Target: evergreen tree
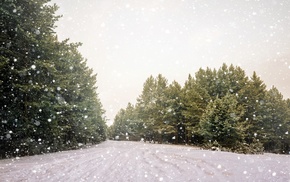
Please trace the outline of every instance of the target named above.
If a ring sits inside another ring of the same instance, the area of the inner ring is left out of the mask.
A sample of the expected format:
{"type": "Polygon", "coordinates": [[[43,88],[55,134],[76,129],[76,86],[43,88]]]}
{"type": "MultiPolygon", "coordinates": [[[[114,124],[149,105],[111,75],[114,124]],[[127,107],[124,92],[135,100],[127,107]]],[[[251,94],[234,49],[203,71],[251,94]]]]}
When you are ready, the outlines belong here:
{"type": "Polygon", "coordinates": [[[17,1],[11,1],[5,0],[0,3],[1,26],[0,65],[0,71],[1,75],[0,79],[1,107],[0,117],[2,121],[0,129],[0,137],[1,157],[8,157],[18,155],[28,155],[61,150],[73,147],[77,147],[78,143],[92,142],[94,137],[99,138],[93,141],[100,141],[105,139],[105,125],[102,107],[97,95],[95,86],[96,78],[86,66],[86,63],[77,50],[78,44],[68,44],[68,40],[61,42],[57,41],[57,37],[53,31],[55,22],[60,18],[54,14],[57,9],[57,5],[48,5],[49,0],[39,0],[33,1],[29,0],[17,1]]]}
{"type": "Polygon", "coordinates": [[[127,109],[121,109],[117,114],[114,120],[114,122],[110,129],[111,134],[111,138],[116,138],[114,137],[119,136],[121,140],[126,140],[124,139],[131,140],[135,140],[135,141],[139,140],[143,137],[144,133],[143,129],[143,124],[137,117],[137,115],[135,107],[130,103],[129,102],[126,108],[127,109]]]}
{"type": "Polygon", "coordinates": [[[185,126],[186,132],[186,138],[191,140],[191,142],[196,143],[200,143],[201,141],[201,136],[199,136],[198,132],[199,124],[201,117],[205,111],[208,104],[210,100],[210,96],[209,96],[207,91],[195,82],[194,78],[192,78],[190,74],[188,78],[188,79],[185,83],[184,87],[182,88],[181,95],[182,103],[183,111],[182,109],[183,122],[185,126]]]}
{"type": "Polygon", "coordinates": [[[170,142],[182,143],[186,142],[186,129],[184,123],[184,119],[182,113],[183,109],[181,101],[181,86],[175,81],[173,81],[168,87],[166,91],[166,98],[165,100],[166,104],[164,116],[163,121],[164,119],[164,123],[167,127],[165,135],[167,135],[167,139],[166,140],[170,142]],[[175,141],[172,140],[172,138],[175,138],[175,141]]]}
{"type": "Polygon", "coordinates": [[[162,138],[165,133],[172,131],[172,126],[168,125],[164,121],[164,115],[167,111],[166,110],[166,97],[167,83],[167,79],[160,74],[154,79],[152,75],[145,81],[142,93],[137,100],[136,109],[137,107],[138,116],[144,124],[145,138],[150,138],[150,140],[154,138],[160,142],[162,142],[162,138]]]}
{"type": "Polygon", "coordinates": [[[263,119],[265,112],[266,111],[262,108],[264,107],[266,90],[266,86],[262,80],[257,76],[256,72],[254,72],[251,78],[246,86],[241,91],[239,96],[240,100],[239,102],[243,105],[245,109],[245,113],[243,117],[242,116],[242,121],[246,121],[248,127],[246,131],[246,141],[247,143],[251,143],[256,137],[257,136],[261,136],[260,132],[263,126],[263,119]]]}
{"type": "Polygon", "coordinates": [[[196,74],[196,83],[201,87],[205,89],[211,97],[212,101],[213,100],[218,96],[220,98],[224,96],[228,93],[232,94],[239,95],[241,90],[246,86],[248,79],[245,74],[244,70],[243,70],[239,67],[233,67],[235,66],[231,65],[228,67],[225,63],[216,71],[216,69],[212,70],[209,68],[205,69],[207,70],[200,69],[196,74]]]}
{"type": "Polygon", "coordinates": [[[117,114],[114,119],[114,124],[113,122],[114,127],[114,131],[113,132],[114,136],[125,136],[125,135],[128,131],[127,125],[127,121],[125,117],[126,111],[123,109],[121,109],[117,114]]]}
{"type": "Polygon", "coordinates": [[[266,112],[266,113],[263,118],[263,125],[261,129],[260,128],[261,138],[262,142],[266,151],[280,153],[285,153],[289,151],[288,131],[290,122],[286,119],[288,119],[287,107],[286,103],[283,99],[283,95],[279,92],[277,88],[273,87],[268,91],[267,92],[265,98],[265,105],[263,108],[266,112]]]}
{"type": "Polygon", "coordinates": [[[128,128],[128,133],[131,140],[140,140],[144,135],[144,128],[143,124],[144,124],[137,116],[137,111],[134,105],[130,103],[129,102],[126,108],[126,119],[128,123],[127,122],[128,128]]]}
{"type": "Polygon", "coordinates": [[[55,114],[53,109],[48,110],[43,110],[49,103],[55,100],[54,96],[50,92],[53,88],[52,81],[53,83],[55,70],[49,60],[53,58],[52,52],[46,52],[50,47],[54,46],[55,37],[52,31],[54,27],[54,23],[59,17],[53,15],[57,8],[56,6],[49,6],[44,4],[48,1],[11,1],[5,0],[1,2],[1,48],[1,86],[0,90],[1,94],[1,119],[6,122],[2,123],[1,139],[2,141],[0,145],[4,148],[2,156],[9,156],[19,154],[32,154],[36,153],[40,150],[45,150],[45,144],[51,143],[51,140],[43,140],[45,136],[45,132],[53,131],[58,134],[57,124],[52,117],[55,114]],[[38,129],[41,122],[49,128],[43,129],[38,129]],[[46,96],[42,95],[43,91],[47,91],[46,96]],[[35,147],[35,151],[30,149],[35,147]]]}
{"type": "Polygon", "coordinates": [[[195,73],[195,81],[198,86],[204,88],[207,92],[209,96],[210,96],[213,101],[219,93],[217,93],[216,85],[219,83],[219,80],[217,80],[217,73],[216,69],[210,70],[212,69],[208,68],[205,70],[201,68],[200,68],[198,72],[195,73]]]}
{"type": "Polygon", "coordinates": [[[226,96],[220,99],[220,98],[215,99],[215,101],[209,103],[207,109],[201,119],[200,126],[200,131],[201,135],[203,135],[205,142],[212,142],[217,141],[221,146],[231,148],[236,147],[237,143],[243,141],[244,136],[243,135],[243,127],[239,121],[243,114],[243,109],[240,105],[239,107],[236,97],[228,94],[226,96]]]}
{"type": "Polygon", "coordinates": [[[167,100],[166,92],[168,88],[168,84],[167,79],[160,74],[156,77],[155,81],[156,85],[156,96],[155,94],[156,101],[154,105],[154,111],[155,112],[151,113],[154,117],[154,122],[153,131],[154,131],[156,135],[155,135],[158,141],[158,142],[162,143],[164,139],[164,136],[165,134],[174,132],[174,126],[170,125],[169,126],[165,120],[165,115],[167,112],[166,108],[167,104],[166,102],[167,100]]]}
{"type": "Polygon", "coordinates": [[[144,137],[148,136],[148,137],[152,138],[153,136],[154,117],[153,116],[151,113],[153,113],[155,108],[155,101],[156,103],[155,95],[156,91],[155,80],[153,76],[152,75],[148,78],[147,78],[143,86],[143,90],[141,94],[137,99],[136,109],[138,114],[138,118],[143,122],[144,132],[144,137]]]}

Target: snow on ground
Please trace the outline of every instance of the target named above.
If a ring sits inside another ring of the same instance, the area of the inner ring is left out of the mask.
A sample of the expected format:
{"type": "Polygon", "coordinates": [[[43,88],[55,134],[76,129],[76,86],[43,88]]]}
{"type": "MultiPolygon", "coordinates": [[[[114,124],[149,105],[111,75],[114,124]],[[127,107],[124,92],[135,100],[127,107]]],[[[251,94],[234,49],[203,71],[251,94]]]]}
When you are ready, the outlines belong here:
{"type": "Polygon", "coordinates": [[[267,154],[261,155],[246,155],[215,151],[200,150],[186,146],[163,145],[138,142],[112,141],[107,141],[87,149],[67,151],[57,153],[25,157],[13,159],[0,160],[0,181],[85,181],[130,181],[134,182],[145,181],[234,181],[279,181],[283,182],[290,181],[290,155],[284,155],[267,154]]]}

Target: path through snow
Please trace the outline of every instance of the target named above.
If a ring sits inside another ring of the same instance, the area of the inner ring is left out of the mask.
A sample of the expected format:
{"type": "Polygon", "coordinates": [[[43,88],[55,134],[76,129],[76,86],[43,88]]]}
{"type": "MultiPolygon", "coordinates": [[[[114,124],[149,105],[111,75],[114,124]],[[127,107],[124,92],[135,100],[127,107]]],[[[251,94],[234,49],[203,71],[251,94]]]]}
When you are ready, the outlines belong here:
{"type": "Polygon", "coordinates": [[[237,181],[279,181],[283,182],[290,181],[290,155],[284,155],[267,154],[261,155],[246,155],[224,152],[200,150],[186,146],[162,145],[139,142],[109,141],[105,142],[87,149],[80,150],[66,151],[57,153],[25,157],[17,159],[0,160],[0,181],[85,181],[135,181],[133,182],[146,181],[237,181]]]}

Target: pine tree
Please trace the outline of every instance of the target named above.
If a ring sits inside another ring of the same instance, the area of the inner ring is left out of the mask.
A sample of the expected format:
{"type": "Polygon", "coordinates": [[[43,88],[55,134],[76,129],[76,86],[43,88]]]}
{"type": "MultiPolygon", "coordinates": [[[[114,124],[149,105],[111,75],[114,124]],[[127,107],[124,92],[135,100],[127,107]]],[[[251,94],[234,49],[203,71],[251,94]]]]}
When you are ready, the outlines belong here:
{"type": "Polygon", "coordinates": [[[136,140],[136,141],[141,139],[144,135],[144,131],[143,122],[137,117],[137,113],[136,109],[134,105],[130,103],[129,102],[126,108],[126,115],[128,127],[128,131],[127,133],[129,134],[130,140],[136,140]]]}
{"type": "Polygon", "coordinates": [[[137,141],[140,140],[144,135],[144,130],[143,123],[137,117],[137,115],[135,107],[130,103],[129,102],[126,108],[127,109],[120,109],[120,110],[117,114],[114,120],[114,122],[111,128],[111,138],[116,138],[114,137],[119,136],[121,140],[126,140],[124,139],[137,141]]]}
{"type": "Polygon", "coordinates": [[[19,154],[33,154],[44,148],[47,142],[42,140],[43,132],[45,131],[56,130],[56,124],[51,117],[54,113],[53,109],[42,112],[41,108],[45,108],[49,102],[54,100],[54,96],[49,93],[52,88],[51,83],[54,79],[54,74],[55,70],[48,60],[52,59],[53,55],[47,51],[54,43],[55,38],[53,33],[54,23],[59,17],[53,15],[57,8],[56,6],[48,6],[44,4],[48,1],[9,1],[5,0],[1,2],[1,54],[1,98],[0,102],[4,103],[1,107],[1,118],[4,122],[2,126],[1,139],[6,152],[2,156],[9,156],[19,154]],[[50,126],[50,129],[44,130],[37,130],[42,120],[45,124],[50,126]],[[45,89],[49,92],[44,96],[42,94],[45,89]],[[31,147],[37,148],[34,150],[30,150],[31,147]]]}
{"type": "Polygon", "coordinates": [[[88,69],[84,60],[76,48],[81,44],[68,44],[68,40],[59,43],[53,29],[55,28],[54,24],[60,17],[55,15],[57,5],[47,5],[48,0],[40,0],[32,1],[28,0],[18,1],[11,1],[5,0],[1,2],[1,24],[0,66],[1,74],[0,80],[1,106],[0,118],[2,119],[0,137],[1,157],[8,157],[18,155],[28,155],[61,150],[70,147],[77,147],[78,143],[85,143],[89,141],[94,137],[99,137],[97,141],[104,140],[106,129],[103,116],[104,112],[100,102],[96,93],[96,77],[92,74],[92,70],[88,69]],[[75,141],[65,146],[70,140],[75,141]]]}
{"type": "Polygon", "coordinates": [[[164,116],[163,121],[164,119],[163,126],[164,124],[166,126],[166,130],[164,134],[167,136],[167,141],[173,142],[182,143],[186,142],[186,133],[185,129],[184,120],[182,113],[183,110],[181,100],[181,86],[175,81],[173,81],[168,87],[166,91],[166,97],[165,101],[166,103],[164,116]],[[175,138],[175,141],[172,141],[172,138],[175,138]]]}
{"type": "Polygon", "coordinates": [[[266,111],[262,108],[264,107],[266,90],[266,86],[262,80],[257,76],[256,72],[254,72],[251,78],[248,83],[241,91],[239,97],[240,103],[243,103],[242,104],[245,109],[245,113],[241,120],[247,122],[248,129],[244,132],[246,132],[246,143],[250,143],[256,138],[260,139],[258,138],[262,135],[260,133],[263,126],[263,119],[265,112],[266,111]]]}
{"type": "Polygon", "coordinates": [[[225,63],[216,71],[216,69],[212,70],[209,68],[205,69],[207,70],[200,69],[196,74],[196,83],[201,87],[205,89],[211,97],[212,101],[213,100],[218,96],[220,98],[224,96],[228,93],[232,94],[239,95],[239,93],[245,86],[248,80],[248,79],[245,74],[244,70],[243,70],[239,67],[233,67],[235,66],[231,65],[228,67],[225,63]]]}
{"type": "Polygon", "coordinates": [[[164,117],[165,117],[165,113],[167,112],[166,107],[167,105],[166,100],[167,102],[166,92],[168,88],[168,83],[167,79],[160,74],[156,77],[155,81],[156,85],[156,96],[155,94],[156,101],[154,105],[155,105],[154,112],[152,113],[154,117],[154,122],[153,131],[157,134],[155,135],[158,141],[158,142],[162,143],[164,139],[164,135],[168,133],[172,133],[173,130],[174,132],[174,127],[170,125],[167,124],[164,117]]]}
{"type": "Polygon", "coordinates": [[[168,125],[164,121],[164,115],[166,112],[166,95],[165,93],[167,89],[167,79],[160,74],[154,79],[152,75],[145,81],[142,93],[137,100],[136,109],[137,107],[138,116],[144,124],[145,138],[150,138],[150,141],[153,137],[157,142],[162,142],[163,134],[172,130],[172,126],[168,125]]]}
{"type": "Polygon", "coordinates": [[[263,117],[263,125],[260,132],[262,136],[260,137],[266,151],[280,153],[284,153],[288,152],[289,148],[289,141],[287,141],[288,136],[287,134],[289,127],[288,115],[287,111],[287,107],[286,103],[283,99],[283,95],[279,92],[277,88],[273,87],[268,91],[267,92],[265,98],[265,103],[263,108],[266,112],[266,113],[263,117]]]}
{"type": "Polygon", "coordinates": [[[156,101],[155,96],[156,91],[155,80],[153,76],[152,75],[148,78],[147,78],[143,86],[143,90],[141,94],[137,99],[136,109],[138,114],[138,118],[142,121],[144,129],[144,137],[148,136],[148,137],[152,138],[154,133],[153,134],[154,119],[153,115],[150,113],[153,113],[155,108],[154,106],[156,101]]]}
{"type": "Polygon", "coordinates": [[[219,93],[217,93],[216,85],[219,83],[219,80],[217,80],[217,73],[216,69],[210,70],[212,69],[208,68],[205,70],[200,68],[198,72],[195,73],[195,78],[196,84],[200,87],[204,88],[207,92],[209,96],[210,96],[213,101],[219,93]]]}
{"type": "Polygon", "coordinates": [[[207,109],[201,119],[200,126],[200,133],[204,138],[205,142],[212,142],[217,141],[221,146],[231,148],[235,147],[239,142],[243,141],[244,136],[243,135],[243,129],[241,124],[239,121],[243,114],[243,107],[239,106],[237,101],[236,96],[230,95],[228,94],[222,98],[218,98],[216,99],[208,105],[207,109]]]}
{"type": "Polygon", "coordinates": [[[192,78],[190,74],[185,84],[183,88],[182,87],[181,96],[183,110],[182,111],[182,115],[184,119],[183,124],[184,122],[186,132],[186,136],[187,140],[191,139],[191,142],[196,143],[200,143],[201,141],[201,135],[200,137],[197,131],[198,131],[199,124],[201,117],[205,111],[208,103],[211,100],[209,95],[207,91],[195,82],[194,78],[192,78]]]}

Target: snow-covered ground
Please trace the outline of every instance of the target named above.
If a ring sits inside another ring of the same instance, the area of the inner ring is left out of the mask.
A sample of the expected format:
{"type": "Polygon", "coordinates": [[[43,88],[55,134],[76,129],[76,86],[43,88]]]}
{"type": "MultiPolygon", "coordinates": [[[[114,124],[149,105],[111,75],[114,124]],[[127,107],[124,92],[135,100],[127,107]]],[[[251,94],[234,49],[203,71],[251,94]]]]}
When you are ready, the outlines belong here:
{"type": "Polygon", "coordinates": [[[163,145],[138,142],[110,141],[105,142],[87,149],[68,151],[50,154],[25,157],[14,159],[0,160],[0,181],[85,181],[130,181],[134,182],[143,181],[244,181],[279,181],[283,182],[290,181],[290,155],[284,155],[267,154],[261,155],[244,155],[224,152],[200,150],[186,146],[163,145]]]}

